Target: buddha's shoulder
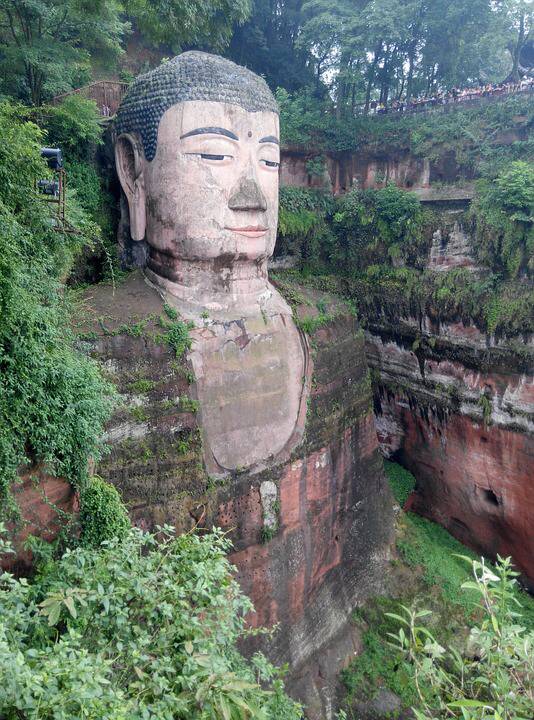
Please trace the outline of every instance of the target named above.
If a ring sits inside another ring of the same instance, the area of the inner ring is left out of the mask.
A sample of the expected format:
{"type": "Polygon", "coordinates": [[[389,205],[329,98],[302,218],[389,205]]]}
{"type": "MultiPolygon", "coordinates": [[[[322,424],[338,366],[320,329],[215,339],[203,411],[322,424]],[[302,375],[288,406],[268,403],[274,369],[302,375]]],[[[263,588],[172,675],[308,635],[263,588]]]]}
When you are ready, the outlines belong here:
{"type": "Polygon", "coordinates": [[[135,270],[123,276],[91,286],[78,293],[75,301],[73,314],[75,331],[79,334],[89,333],[106,334],[115,333],[122,328],[133,328],[132,332],[141,324],[151,322],[164,312],[164,303],[158,292],[146,280],[141,270],[135,270]]]}

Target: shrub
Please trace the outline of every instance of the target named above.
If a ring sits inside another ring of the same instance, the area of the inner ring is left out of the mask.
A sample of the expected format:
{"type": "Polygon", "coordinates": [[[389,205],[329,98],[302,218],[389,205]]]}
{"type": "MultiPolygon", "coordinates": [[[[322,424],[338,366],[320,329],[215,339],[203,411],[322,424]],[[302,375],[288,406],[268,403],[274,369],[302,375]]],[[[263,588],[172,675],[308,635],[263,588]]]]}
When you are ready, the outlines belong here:
{"type": "Polygon", "coordinates": [[[418,266],[423,263],[427,247],[422,231],[424,218],[420,202],[415,194],[398,188],[391,183],[385,187],[377,190],[352,190],[338,201],[334,219],[338,242],[336,251],[332,259],[336,265],[341,262],[343,267],[349,267],[351,271],[378,263],[392,264],[398,261],[418,266]]]}
{"type": "Polygon", "coordinates": [[[252,718],[268,720],[296,720],[302,717],[301,708],[285,695],[280,674],[261,654],[245,661],[235,646],[246,635],[244,615],[253,607],[231,575],[233,569],[225,556],[231,545],[220,529],[201,537],[194,534],[175,537],[172,528],[161,528],[157,536],[132,528],[121,542],[111,541],[98,549],[83,547],[68,551],[29,582],[4,574],[0,578],[0,717],[24,720],[59,720],[80,717],[96,720],[192,720],[252,718]]]}
{"type": "Polygon", "coordinates": [[[174,351],[177,359],[181,359],[191,346],[192,340],[190,336],[190,331],[193,326],[191,323],[186,323],[180,320],[175,320],[171,322],[165,322],[164,325],[166,329],[165,339],[170,348],[174,351]]]}
{"type": "Polygon", "coordinates": [[[474,581],[463,582],[462,589],[477,592],[482,620],[471,629],[469,640],[465,648],[443,647],[422,621],[433,613],[429,611],[403,607],[400,614],[387,614],[401,625],[396,633],[389,633],[395,648],[403,652],[412,675],[418,695],[418,707],[413,709],[418,720],[457,718],[464,720],[514,720],[530,717],[534,703],[534,631],[527,632],[521,623],[520,604],[516,597],[517,573],[512,570],[511,560],[500,558],[494,570],[483,561],[465,559],[472,563],[474,581]]]}
{"type": "Polygon", "coordinates": [[[97,548],[101,543],[115,539],[123,539],[127,533],[130,526],[127,511],[116,488],[97,476],[91,478],[90,482],[86,488],[81,492],[80,503],[81,540],[83,545],[97,548]]]}
{"type": "Polygon", "coordinates": [[[86,160],[93,149],[102,143],[102,133],[101,118],[96,104],[93,100],[89,100],[78,94],[68,95],[58,106],[46,106],[29,111],[31,116],[47,133],[47,140],[51,145],[61,147],[66,155],[72,159],[86,160]]]}
{"type": "Polygon", "coordinates": [[[396,463],[385,461],[384,464],[389,482],[396,501],[402,508],[415,488],[415,480],[414,476],[400,465],[396,463]]]}
{"type": "Polygon", "coordinates": [[[473,207],[473,214],[477,222],[478,253],[481,261],[495,271],[514,278],[520,274],[528,274],[534,272],[534,169],[531,163],[520,161],[514,161],[505,167],[493,181],[483,180],[479,183],[477,199],[473,207]]]}
{"type": "Polygon", "coordinates": [[[277,88],[276,97],[280,110],[281,139],[284,144],[295,145],[312,145],[317,148],[324,144],[323,136],[327,123],[327,105],[316,98],[307,87],[291,95],[284,88],[277,88]]]}
{"type": "Polygon", "coordinates": [[[280,206],[277,243],[275,250],[275,256],[291,255],[296,257],[302,265],[316,269],[321,267],[329,247],[333,241],[332,233],[328,222],[333,206],[333,201],[329,194],[319,190],[314,190],[288,186],[280,188],[280,206]]]}
{"type": "Polygon", "coordinates": [[[21,120],[19,109],[3,103],[0,107],[0,133],[3,139],[0,149],[0,287],[0,513],[3,517],[17,515],[9,487],[17,478],[17,471],[22,464],[43,463],[49,472],[62,476],[78,487],[86,480],[88,457],[98,458],[102,428],[110,410],[112,389],[100,376],[95,363],[75,352],[61,281],[67,274],[74,258],[86,242],[97,234],[95,226],[75,203],[68,204],[69,221],[78,233],[66,233],[57,225],[49,204],[43,202],[33,191],[35,179],[47,176],[47,169],[40,157],[43,134],[33,123],[21,120]]]}

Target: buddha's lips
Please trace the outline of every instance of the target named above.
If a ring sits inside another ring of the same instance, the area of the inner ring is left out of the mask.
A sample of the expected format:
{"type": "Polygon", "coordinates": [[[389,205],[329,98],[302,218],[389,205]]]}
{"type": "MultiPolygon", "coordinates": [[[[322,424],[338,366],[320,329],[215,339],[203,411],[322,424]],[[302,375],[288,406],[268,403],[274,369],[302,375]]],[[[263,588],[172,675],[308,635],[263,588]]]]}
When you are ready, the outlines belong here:
{"type": "Polygon", "coordinates": [[[224,227],[228,230],[243,235],[250,238],[255,238],[260,237],[266,233],[268,229],[264,227],[258,226],[246,226],[242,227],[224,227]]]}

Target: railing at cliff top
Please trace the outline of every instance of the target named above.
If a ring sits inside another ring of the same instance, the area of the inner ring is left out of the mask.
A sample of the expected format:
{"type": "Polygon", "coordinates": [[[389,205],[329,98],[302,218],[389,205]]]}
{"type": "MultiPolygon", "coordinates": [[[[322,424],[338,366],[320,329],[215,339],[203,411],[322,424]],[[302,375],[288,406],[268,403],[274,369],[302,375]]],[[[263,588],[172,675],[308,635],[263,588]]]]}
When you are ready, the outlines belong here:
{"type": "MultiPolygon", "coordinates": [[[[483,104],[502,101],[512,96],[534,94],[534,84],[525,88],[512,91],[493,91],[485,95],[472,93],[455,99],[451,98],[428,100],[413,107],[395,108],[389,106],[382,111],[371,110],[365,113],[365,105],[356,106],[355,115],[366,115],[372,117],[397,116],[434,112],[447,112],[454,109],[474,107],[483,104]]],[[[128,88],[128,83],[106,80],[100,80],[55,97],[52,101],[53,106],[58,104],[69,95],[78,94],[95,101],[102,116],[106,118],[115,114],[128,88]]]]}
{"type": "Polygon", "coordinates": [[[386,116],[389,117],[401,117],[405,115],[420,114],[434,112],[447,112],[465,108],[470,108],[485,104],[504,101],[511,97],[515,96],[530,95],[534,94],[534,84],[525,88],[506,92],[493,91],[485,95],[472,93],[455,99],[452,98],[429,100],[414,107],[405,107],[401,109],[389,106],[381,112],[369,109],[366,114],[364,105],[355,107],[355,115],[381,118],[386,116]]]}
{"type": "Polygon", "coordinates": [[[95,101],[99,109],[100,113],[103,117],[108,117],[115,114],[128,88],[128,83],[105,80],[101,80],[63,94],[55,97],[52,101],[52,105],[57,105],[67,97],[77,94],[95,101]]]}

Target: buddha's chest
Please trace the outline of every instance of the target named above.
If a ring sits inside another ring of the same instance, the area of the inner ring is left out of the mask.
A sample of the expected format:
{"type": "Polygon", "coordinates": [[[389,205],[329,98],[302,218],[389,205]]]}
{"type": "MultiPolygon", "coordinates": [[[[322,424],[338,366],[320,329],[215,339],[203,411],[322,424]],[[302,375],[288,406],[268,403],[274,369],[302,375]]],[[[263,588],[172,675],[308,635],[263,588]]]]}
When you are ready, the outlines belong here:
{"type": "Polygon", "coordinates": [[[206,467],[213,473],[251,467],[276,457],[295,446],[301,435],[305,417],[306,399],[307,353],[304,341],[290,316],[277,314],[269,317],[260,316],[227,323],[214,323],[193,332],[194,341],[190,357],[196,379],[195,384],[203,436],[206,467]]]}

